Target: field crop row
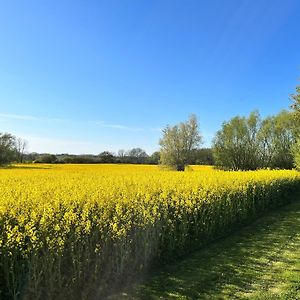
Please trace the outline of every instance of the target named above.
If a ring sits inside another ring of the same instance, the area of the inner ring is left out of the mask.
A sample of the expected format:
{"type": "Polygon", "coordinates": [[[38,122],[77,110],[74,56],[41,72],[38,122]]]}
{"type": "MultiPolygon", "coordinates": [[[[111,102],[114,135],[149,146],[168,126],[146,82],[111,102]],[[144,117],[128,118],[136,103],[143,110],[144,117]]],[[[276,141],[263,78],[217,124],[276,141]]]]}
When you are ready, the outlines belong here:
{"type": "Polygon", "coordinates": [[[281,205],[289,201],[290,195],[300,189],[300,175],[295,171],[269,171],[235,172],[215,171],[208,167],[195,167],[186,172],[162,171],[155,166],[105,165],[59,165],[53,166],[41,165],[40,167],[7,169],[0,171],[0,287],[1,291],[0,298],[23,299],[91,299],[103,297],[155,263],[167,261],[200,247],[246,223],[255,218],[267,209],[281,205]]]}

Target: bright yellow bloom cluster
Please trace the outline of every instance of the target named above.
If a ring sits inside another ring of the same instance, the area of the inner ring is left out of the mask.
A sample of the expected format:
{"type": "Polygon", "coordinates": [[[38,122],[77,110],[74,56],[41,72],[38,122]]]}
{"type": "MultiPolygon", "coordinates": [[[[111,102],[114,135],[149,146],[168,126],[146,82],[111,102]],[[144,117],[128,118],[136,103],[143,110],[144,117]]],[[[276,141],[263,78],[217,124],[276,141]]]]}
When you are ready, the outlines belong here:
{"type": "Polygon", "coordinates": [[[56,286],[75,284],[90,278],[91,266],[93,266],[94,281],[101,280],[110,274],[123,274],[131,265],[132,271],[142,268],[155,258],[162,258],[184,252],[188,248],[196,248],[255,217],[270,206],[275,206],[288,201],[288,196],[300,187],[300,174],[295,171],[273,171],[267,170],[244,172],[228,172],[214,170],[210,167],[200,166],[189,167],[187,172],[162,171],[156,166],[134,165],[20,165],[15,168],[0,170],[0,231],[1,278],[5,279],[7,289],[6,293],[13,297],[26,287],[28,294],[36,298],[40,289],[39,284],[45,284],[52,279],[56,286]],[[64,277],[63,269],[67,265],[69,269],[64,277]],[[21,285],[26,276],[27,282],[21,285]],[[110,264],[110,272],[106,265],[110,264]]]}

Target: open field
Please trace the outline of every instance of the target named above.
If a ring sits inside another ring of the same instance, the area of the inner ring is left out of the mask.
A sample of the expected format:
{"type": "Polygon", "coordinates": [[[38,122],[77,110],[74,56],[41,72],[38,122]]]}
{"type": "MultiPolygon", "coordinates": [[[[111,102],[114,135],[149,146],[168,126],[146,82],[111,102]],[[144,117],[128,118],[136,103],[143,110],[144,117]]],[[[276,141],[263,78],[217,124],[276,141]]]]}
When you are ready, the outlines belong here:
{"type": "Polygon", "coordinates": [[[135,276],[147,272],[149,267],[159,263],[169,262],[239,228],[261,215],[266,210],[289,202],[292,194],[300,190],[300,175],[295,171],[272,171],[232,172],[216,171],[209,167],[192,167],[186,172],[161,171],[157,166],[135,165],[21,165],[14,168],[0,170],[0,224],[1,228],[0,245],[1,256],[0,269],[0,277],[1,297],[16,299],[20,298],[29,299],[87,299],[104,297],[130,282],[135,280],[135,276]]]}

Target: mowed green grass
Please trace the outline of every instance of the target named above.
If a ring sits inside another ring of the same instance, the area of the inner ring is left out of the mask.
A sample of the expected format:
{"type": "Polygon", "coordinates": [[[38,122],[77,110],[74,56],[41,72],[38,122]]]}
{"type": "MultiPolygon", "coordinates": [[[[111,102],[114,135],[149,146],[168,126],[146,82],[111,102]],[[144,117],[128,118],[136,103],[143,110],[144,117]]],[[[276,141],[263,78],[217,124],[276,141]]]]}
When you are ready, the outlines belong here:
{"type": "Polygon", "coordinates": [[[157,270],[145,280],[145,283],[137,285],[133,290],[112,297],[111,299],[300,299],[300,196],[299,199],[291,204],[270,213],[251,225],[236,232],[227,238],[220,240],[197,252],[192,254],[187,258],[157,270]]]}

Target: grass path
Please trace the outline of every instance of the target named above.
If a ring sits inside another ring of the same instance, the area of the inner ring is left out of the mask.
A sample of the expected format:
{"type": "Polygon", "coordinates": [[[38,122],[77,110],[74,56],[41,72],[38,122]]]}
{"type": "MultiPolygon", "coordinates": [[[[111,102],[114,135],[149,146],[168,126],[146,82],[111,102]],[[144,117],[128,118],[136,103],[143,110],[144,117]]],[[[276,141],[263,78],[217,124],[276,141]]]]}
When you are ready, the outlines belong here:
{"type": "Polygon", "coordinates": [[[163,268],[150,276],[146,282],[137,286],[133,291],[117,296],[117,299],[300,299],[300,200],[269,214],[247,227],[224,239],[218,241],[178,262],[163,268]]]}

